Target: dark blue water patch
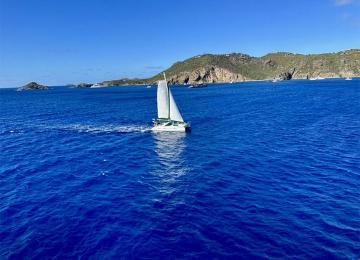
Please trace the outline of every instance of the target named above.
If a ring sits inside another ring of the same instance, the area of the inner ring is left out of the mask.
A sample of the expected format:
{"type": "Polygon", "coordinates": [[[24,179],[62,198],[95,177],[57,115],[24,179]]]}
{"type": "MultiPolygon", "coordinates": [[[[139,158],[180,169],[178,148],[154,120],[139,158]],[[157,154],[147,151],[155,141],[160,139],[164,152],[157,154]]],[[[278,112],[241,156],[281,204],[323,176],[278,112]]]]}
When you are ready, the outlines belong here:
{"type": "Polygon", "coordinates": [[[132,87],[119,87],[96,89],[73,89],[61,87],[46,91],[17,92],[10,89],[0,91],[0,259],[97,258],[116,258],[171,259],[175,258],[204,259],[244,258],[357,259],[360,255],[360,115],[360,80],[348,81],[340,80],[273,82],[252,82],[223,85],[219,84],[199,89],[173,87],[173,94],[186,120],[192,122],[192,132],[188,134],[151,133],[151,120],[156,117],[156,88],[132,87]]]}

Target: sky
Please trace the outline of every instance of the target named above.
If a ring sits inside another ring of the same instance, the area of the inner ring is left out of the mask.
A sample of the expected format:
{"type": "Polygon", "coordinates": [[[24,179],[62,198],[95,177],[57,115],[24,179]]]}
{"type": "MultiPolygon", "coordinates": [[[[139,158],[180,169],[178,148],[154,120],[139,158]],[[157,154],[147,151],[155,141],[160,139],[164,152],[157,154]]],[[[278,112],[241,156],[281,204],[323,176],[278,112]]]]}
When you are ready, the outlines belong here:
{"type": "Polygon", "coordinates": [[[207,53],[220,54],[238,52],[260,57],[270,52],[283,51],[305,54],[331,52],[360,47],[360,0],[178,0],[17,0],[0,0],[0,87],[17,87],[33,81],[52,86],[84,82],[98,82],[126,77],[146,77],[151,76],[167,68],[177,61],[201,54],[207,53]]]}

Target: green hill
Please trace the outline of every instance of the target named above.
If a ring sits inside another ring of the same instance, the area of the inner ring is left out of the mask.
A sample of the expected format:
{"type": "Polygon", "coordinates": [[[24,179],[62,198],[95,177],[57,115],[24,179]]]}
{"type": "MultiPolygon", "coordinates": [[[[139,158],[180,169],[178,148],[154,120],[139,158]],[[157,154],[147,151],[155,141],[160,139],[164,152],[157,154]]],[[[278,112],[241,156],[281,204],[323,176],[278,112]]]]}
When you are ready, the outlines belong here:
{"type": "MultiPolygon", "coordinates": [[[[241,81],[260,80],[282,79],[286,80],[291,79],[303,79],[315,77],[333,78],[336,77],[360,77],[360,49],[353,49],[336,53],[314,54],[310,55],[296,54],[284,52],[271,53],[261,57],[254,57],[244,54],[234,53],[230,54],[218,55],[208,54],[196,56],[183,61],[177,62],[165,71],[168,81],[173,84],[194,83],[237,82],[241,81]]],[[[108,85],[139,84],[151,84],[163,78],[162,72],[150,78],[144,79],[123,79],[103,82],[108,85]]]]}

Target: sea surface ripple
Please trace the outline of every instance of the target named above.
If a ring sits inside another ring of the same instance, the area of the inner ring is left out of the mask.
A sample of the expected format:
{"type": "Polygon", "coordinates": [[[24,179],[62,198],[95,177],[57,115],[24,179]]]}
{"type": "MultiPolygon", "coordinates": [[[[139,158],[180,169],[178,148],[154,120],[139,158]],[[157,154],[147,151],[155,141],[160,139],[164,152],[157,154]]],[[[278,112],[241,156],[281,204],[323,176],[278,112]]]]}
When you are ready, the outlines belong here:
{"type": "Polygon", "coordinates": [[[173,94],[186,120],[192,123],[192,132],[188,134],[151,133],[151,120],[156,117],[156,88],[132,87],[118,87],[94,89],[75,89],[60,87],[45,91],[16,92],[12,89],[0,89],[0,259],[107,259],[111,258],[144,259],[172,259],[176,258],[199,259],[272,259],[285,258],[308,259],[360,259],[360,80],[345,81],[340,79],[319,81],[257,82],[210,86],[200,89],[173,87],[173,94]]]}

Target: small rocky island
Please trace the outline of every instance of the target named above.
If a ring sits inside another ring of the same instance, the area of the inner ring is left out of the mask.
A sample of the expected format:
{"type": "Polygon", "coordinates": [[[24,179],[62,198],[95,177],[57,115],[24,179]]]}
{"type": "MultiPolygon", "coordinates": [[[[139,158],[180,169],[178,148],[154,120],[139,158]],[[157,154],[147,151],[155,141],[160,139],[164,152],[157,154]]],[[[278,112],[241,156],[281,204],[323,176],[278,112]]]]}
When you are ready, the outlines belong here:
{"type": "Polygon", "coordinates": [[[34,90],[45,90],[49,89],[48,86],[42,85],[35,82],[31,82],[23,86],[18,88],[17,91],[34,90]]]}

